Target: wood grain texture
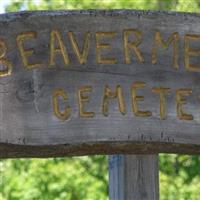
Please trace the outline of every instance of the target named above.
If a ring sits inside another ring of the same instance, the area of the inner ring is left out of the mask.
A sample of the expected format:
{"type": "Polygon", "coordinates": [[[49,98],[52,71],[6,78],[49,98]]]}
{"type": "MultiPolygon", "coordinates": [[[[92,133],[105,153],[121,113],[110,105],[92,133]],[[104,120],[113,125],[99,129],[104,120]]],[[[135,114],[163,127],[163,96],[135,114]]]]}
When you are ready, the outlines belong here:
{"type": "Polygon", "coordinates": [[[159,200],[159,180],[158,159],[158,155],[110,155],[109,158],[109,196],[110,200],[130,200],[134,199],[139,200],[159,200]]]}
{"type": "MultiPolygon", "coordinates": [[[[200,72],[187,71],[184,66],[184,35],[189,34],[200,34],[200,14],[194,14],[158,12],[126,11],[71,11],[25,12],[0,15],[0,37],[7,45],[6,59],[12,61],[13,69],[11,76],[0,77],[0,157],[42,157],[91,154],[134,153],[145,154],[164,152],[196,154],[200,154],[200,113],[198,96],[200,95],[200,72]],[[168,51],[159,50],[157,65],[152,65],[151,54],[155,30],[159,30],[166,40],[173,32],[178,32],[180,36],[179,49],[179,69],[175,70],[172,65],[173,49],[169,46],[168,51]],[[142,42],[139,47],[145,59],[145,63],[138,63],[133,51],[131,55],[131,64],[126,64],[124,60],[123,33],[124,29],[139,29],[142,33],[142,42]],[[59,29],[71,61],[70,65],[66,66],[61,56],[57,55],[55,66],[49,67],[49,44],[51,30],[59,29]],[[24,49],[34,48],[36,54],[29,57],[29,62],[42,62],[42,67],[29,70],[24,67],[16,39],[20,33],[35,31],[38,37],[24,42],[24,49]],[[113,57],[117,59],[117,64],[99,64],[96,60],[96,44],[95,33],[101,31],[116,32],[116,38],[105,38],[101,41],[111,43],[112,49],[102,51],[103,57],[113,57]],[[68,31],[73,31],[80,47],[83,43],[83,35],[87,32],[92,33],[87,62],[83,65],[79,63],[67,36],[68,31]],[[120,113],[116,99],[109,99],[109,114],[106,118],[102,112],[102,104],[104,91],[106,84],[113,92],[118,84],[122,87],[126,111],[125,115],[120,113]],[[139,103],[139,109],[151,111],[152,117],[138,117],[133,114],[131,103],[131,87],[133,82],[146,82],[146,87],[138,91],[138,95],[144,96],[145,100],[139,103]],[[62,110],[67,106],[71,107],[70,118],[64,121],[55,116],[52,103],[52,93],[57,88],[61,88],[68,93],[68,101],[61,100],[59,105],[62,110]],[[181,120],[177,117],[176,104],[176,91],[181,88],[191,88],[193,92],[187,98],[187,104],[183,106],[185,111],[194,116],[194,120],[181,120]],[[78,95],[78,88],[88,85],[92,87],[92,92],[83,94],[90,97],[90,102],[85,104],[85,110],[94,112],[94,118],[84,118],[79,116],[78,95]],[[152,92],[152,87],[166,87],[172,90],[166,98],[166,107],[167,117],[164,121],[160,119],[159,110],[159,95],[152,92]]],[[[195,55],[191,62],[197,66],[200,62],[200,57],[195,55]]],[[[191,48],[198,49],[200,42],[191,42],[191,48]]]]}

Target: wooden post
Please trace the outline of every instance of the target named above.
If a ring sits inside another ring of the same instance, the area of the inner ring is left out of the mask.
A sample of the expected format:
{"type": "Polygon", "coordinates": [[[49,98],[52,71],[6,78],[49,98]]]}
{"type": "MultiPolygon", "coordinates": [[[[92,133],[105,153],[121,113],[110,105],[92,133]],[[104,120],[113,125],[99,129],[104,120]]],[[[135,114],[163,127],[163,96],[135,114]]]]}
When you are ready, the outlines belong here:
{"type": "Polygon", "coordinates": [[[109,155],[109,194],[110,200],[159,200],[159,184],[158,155],[109,155]]]}

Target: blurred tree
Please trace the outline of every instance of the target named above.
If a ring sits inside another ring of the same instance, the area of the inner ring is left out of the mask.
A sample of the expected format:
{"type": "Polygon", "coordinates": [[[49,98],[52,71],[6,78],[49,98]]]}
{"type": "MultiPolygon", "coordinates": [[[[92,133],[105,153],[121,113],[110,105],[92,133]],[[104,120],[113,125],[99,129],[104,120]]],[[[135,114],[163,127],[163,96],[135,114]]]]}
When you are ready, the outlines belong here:
{"type": "MultiPolygon", "coordinates": [[[[15,159],[1,160],[0,165],[0,199],[3,200],[64,200],[103,200],[108,198],[108,191],[107,156],[86,156],[84,157],[46,159],[15,159]]],[[[72,9],[138,9],[145,10],[149,9],[156,10],[168,10],[177,11],[200,12],[200,0],[113,0],[28,0],[12,0],[6,8],[7,12],[13,11],[30,10],[72,9]]],[[[161,200],[200,200],[200,156],[172,155],[160,154],[160,178],[161,200]]]]}
{"type": "Polygon", "coordinates": [[[177,11],[196,12],[200,12],[200,0],[145,0],[12,0],[10,4],[6,7],[6,12],[10,11],[31,10],[40,10],[63,9],[133,9],[150,10],[148,9],[157,10],[172,10],[177,11]]]}
{"type": "Polygon", "coordinates": [[[102,200],[107,199],[108,193],[107,185],[108,181],[107,168],[107,160],[105,156],[86,156],[84,157],[63,158],[45,159],[15,159],[1,160],[0,168],[1,178],[0,193],[1,191],[0,199],[3,200],[69,200],[80,200],[84,199],[89,200],[93,200],[97,199],[102,200]]]}

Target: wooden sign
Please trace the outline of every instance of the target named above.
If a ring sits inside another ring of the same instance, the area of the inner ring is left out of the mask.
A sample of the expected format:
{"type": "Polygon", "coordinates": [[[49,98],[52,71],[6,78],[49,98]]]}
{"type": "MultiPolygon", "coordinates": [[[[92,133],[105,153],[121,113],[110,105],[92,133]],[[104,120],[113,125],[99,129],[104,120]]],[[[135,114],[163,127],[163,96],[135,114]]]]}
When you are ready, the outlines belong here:
{"type": "Polygon", "coordinates": [[[200,14],[182,14],[161,12],[123,11],[75,11],[29,12],[6,14],[0,16],[0,157],[41,157],[94,154],[133,153],[157,153],[161,152],[178,153],[200,153],[200,14]]]}

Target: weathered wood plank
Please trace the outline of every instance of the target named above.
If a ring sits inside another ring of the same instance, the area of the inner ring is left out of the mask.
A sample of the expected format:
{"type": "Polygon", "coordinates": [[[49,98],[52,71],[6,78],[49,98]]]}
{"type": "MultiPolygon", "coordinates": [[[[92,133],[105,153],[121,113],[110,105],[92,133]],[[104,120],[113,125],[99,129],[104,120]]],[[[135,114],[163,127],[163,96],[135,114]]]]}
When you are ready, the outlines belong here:
{"type": "Polygon", "coordinates": [[[188,153],[200,153],[200,52],[200,14],[192,14],[157,12],[115,11],[54,11],[52,12],[29,12],[0,15],[0,127],[0,157],[41,157],[70,155],[128,153],[152,153],[165,152],[188,153]]]}
{"type": "Polygon", "coordinates": [[[140,200],[159,200],[159,178],[158,159],[158,155],[110,155],[109,158],[109,200],[129,200],[133,199],[140,200]]]}

